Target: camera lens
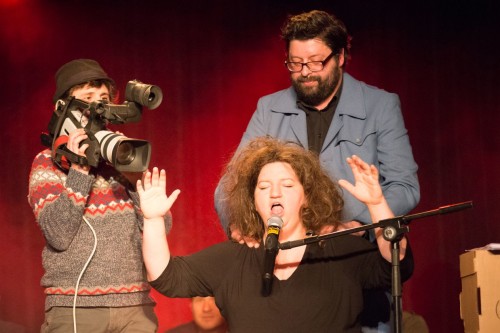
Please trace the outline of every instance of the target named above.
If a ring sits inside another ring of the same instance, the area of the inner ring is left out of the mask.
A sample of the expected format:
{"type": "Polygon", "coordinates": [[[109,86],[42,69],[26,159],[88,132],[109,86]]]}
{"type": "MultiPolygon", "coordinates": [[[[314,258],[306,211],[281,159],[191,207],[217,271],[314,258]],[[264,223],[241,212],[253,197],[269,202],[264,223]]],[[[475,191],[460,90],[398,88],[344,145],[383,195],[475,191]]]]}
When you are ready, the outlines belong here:
{"type": "Polygon", "coordinates": [[[117,147],[116,158],[117,162],[123,165],[126,165],[131,163],[135,158],[135,149],[131,143],[127,142],[123,142],[117,147]]]}
{"type": "Polygon", "coordinates": [[[150,159],[151,147],[148,141],[128,138],[123,135],[104,130],[95,133],[95,136],[99,143],[99,147],[100,153],[103,159],[111,164],[117,171],[142,172],[146,170],[150,159]]]}

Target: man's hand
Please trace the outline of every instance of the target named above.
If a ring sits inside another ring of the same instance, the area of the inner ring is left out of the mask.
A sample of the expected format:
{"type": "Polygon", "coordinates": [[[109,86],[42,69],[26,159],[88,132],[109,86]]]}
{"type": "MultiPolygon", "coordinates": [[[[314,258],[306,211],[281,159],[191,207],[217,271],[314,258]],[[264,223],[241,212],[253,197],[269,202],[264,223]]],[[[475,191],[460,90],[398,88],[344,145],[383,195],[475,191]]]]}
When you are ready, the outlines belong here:
{"type": "MultiPolygon", "coordinates": [[[[337,229],[337,231],[339,231],[346,230],[363,226],[363,224],[358,221],[352,220],[354,221],[349,221],[341,223],[337,229]]],[[[351,234],[357,236],[362,236],[364,235],[366,231],[363,231],[365,230],[354,233],[351,234]]]]}
{"type": "Polygon", "coordinates": [[[257,240],[253,238],[249,237],[243,237],[241,234],[240,230],[236,228],[232,225],[230,225],[231,236],[232,240],[241,244],[245,244],[250,248],[257,248],[260,246],[260,242],[257,240]]]}

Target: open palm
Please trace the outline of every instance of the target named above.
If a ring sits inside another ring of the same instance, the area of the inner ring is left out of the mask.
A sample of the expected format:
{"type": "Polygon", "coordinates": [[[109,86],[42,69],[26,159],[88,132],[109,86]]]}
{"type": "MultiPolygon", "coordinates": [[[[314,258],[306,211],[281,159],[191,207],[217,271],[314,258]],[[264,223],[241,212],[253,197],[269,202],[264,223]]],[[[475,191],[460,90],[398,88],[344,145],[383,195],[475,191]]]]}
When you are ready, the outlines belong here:
{"type": "Polygon", "coordinates": [[[374,165],[369,165],[362,160],[357,156],[353,155],[352,157],[347,159],[347,161],[350,166],[354,176],[355,183],[354,185],[345,180],[339,180],[339,184],[353,195],[357,199],[366,204],[378,204],[383,198],[382,191],[379,182],[379,174],[377,169],[374,165]]]}
{"type": "Polygon", "coordinates": [[[160,171],[155,166],[152,173],[148,171],[145,175],[143,181],[139,180],[137,182],[137,189],[140,199],[140,204],[141,210],[145,218],[152,219],[150,218],[162,217],[166,215],[179,195],[180,191],[176,190],[168,197],[166,194],[166,174],[164,169],[160,171]]]}

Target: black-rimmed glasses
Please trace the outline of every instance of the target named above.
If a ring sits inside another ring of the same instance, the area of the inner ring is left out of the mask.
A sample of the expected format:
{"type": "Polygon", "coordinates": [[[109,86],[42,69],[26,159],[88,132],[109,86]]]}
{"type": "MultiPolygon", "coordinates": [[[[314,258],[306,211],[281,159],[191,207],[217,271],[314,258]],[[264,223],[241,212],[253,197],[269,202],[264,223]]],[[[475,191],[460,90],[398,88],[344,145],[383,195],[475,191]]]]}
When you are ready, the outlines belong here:
{"type": "Polygon", "coordinates": [[[324,67],[327,62],[335,55],[332,51],[329,56],[328,56],[322,61],[299,62],[287,61],[285,61],[285,65],[289,71],[293,73],[300,72],[302,71],[304,65],[312,72],[317,72],[323,70],[324,67]]]}

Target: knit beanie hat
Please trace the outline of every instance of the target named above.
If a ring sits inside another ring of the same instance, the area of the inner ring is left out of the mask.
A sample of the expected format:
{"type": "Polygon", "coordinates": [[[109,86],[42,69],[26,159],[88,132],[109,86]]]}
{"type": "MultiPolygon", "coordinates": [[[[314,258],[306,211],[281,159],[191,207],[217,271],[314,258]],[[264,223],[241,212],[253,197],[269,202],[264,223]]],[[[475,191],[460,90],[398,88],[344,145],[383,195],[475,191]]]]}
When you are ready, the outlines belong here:
{"type": "Polygon", "coordinates": [[[53,100],[54,103],[64,95],[66,91],[67,91],[74,86],[79,84],[95,80],[99,80],[103,79],[108,81],[115,87],[115,83],[102,68],[97,61],[89,59],[77,59],[69,62],[60,67],[55,75],[56,83],[56,91],[53,100]]]}

